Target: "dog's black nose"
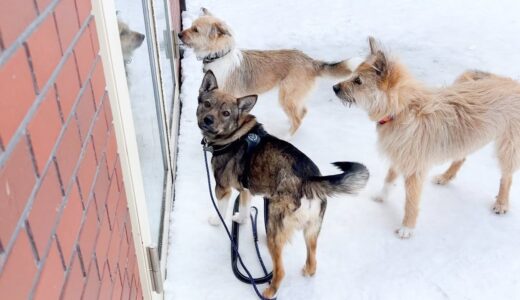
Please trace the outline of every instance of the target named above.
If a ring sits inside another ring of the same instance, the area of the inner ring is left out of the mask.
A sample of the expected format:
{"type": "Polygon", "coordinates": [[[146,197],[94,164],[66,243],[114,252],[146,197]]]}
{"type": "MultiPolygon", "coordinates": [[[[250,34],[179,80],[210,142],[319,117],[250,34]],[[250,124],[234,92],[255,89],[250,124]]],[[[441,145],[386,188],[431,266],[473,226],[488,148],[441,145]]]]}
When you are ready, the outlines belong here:
{"type": "Polygon", "coordinates": [[[208,125],[212,125],[214,122],[214,117],[210,115],[205,117],[204,116],[204,120],[203,118],[205,124],[208,125]]]}
{"type": "Polygon", "coordinates": [[[145,39],[145,35],[140,33],[139,33],[138,37],[141,42],[145,39]]]}
{"type": "Polygon", "coordinates": [[[183,35],[183,33],[181,32],[178,33],[178,38],[181,39],[182,39],[183,35]]]}
{"type": "Polygon", "coordinates": [[[333,86],[333,89],[335,93],[338,93],[340,90],[339,84],[337,84],[333,86]]]}

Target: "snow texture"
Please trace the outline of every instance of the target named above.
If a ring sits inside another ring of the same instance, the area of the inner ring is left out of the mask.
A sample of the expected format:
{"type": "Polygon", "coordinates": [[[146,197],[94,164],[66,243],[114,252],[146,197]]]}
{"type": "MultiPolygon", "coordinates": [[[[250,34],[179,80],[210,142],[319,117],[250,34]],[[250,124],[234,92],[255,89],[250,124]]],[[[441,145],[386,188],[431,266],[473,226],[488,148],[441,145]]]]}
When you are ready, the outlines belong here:
{"type": "MultiPolygon", "coordinates": [[[[305,260],[305,247],[301,233],[297,232],[283,254],[286,273],[277,299],[520,299],[520,177],[516,175],[511,192],[511,207],[508,214],[502,216],[492,215],[491,208],[498,190],[500,175],[492,144],[471,155],[454,181],[443,188],[430,183],[433,176],[447,168],[447,164],[433,169],[423,191],[420,216],[414,236],[408,240],[399,240],[394,233],[403,216],[404,194],[402,178],[385,203],[374,202],[370,199],[382,186],[388,163],[376,149],[375,124],[369,121],[364,110],[342,106],[330,87],[339,80],[321,79],[308,99],[309,111],[300,129],[290,141],[313,160],[325,175],[336,172],[330,161],[355,161],[365,163],[372,175],[367,188],[357,196],[330,198],[317,251],[318,270],[313,278],[304,278],[300,272],[305,260]]],[[[222,1],[189,0],[183,18],[184,26],[189,26],[198,15],[202,5],[232,26],[239,47],[246,49],[268,49],[297,48],[318,59],[333,61],[367,54],[367,36],[372,35],[381,40],[391,53],[398,56],[418,78],[433,86],[449,84],[465,69],[478,68],[519,79],[520,75],[520,2],[512,0],[500,1],[442,1],[380,0],[358,1],[273,0],[255,1],[234,0],[222,1]]],[[[208,193],[199,132],[195,115],[198,90],[202,77],[202,65],[191,50],[186,50],[182,63],[182,110],[175,200],[171,226],[165,299],[256,299],[252,287],[236,280],[230,268],[230,245],[223,228],[208,225],[208,216],[213,213],[208,193]]],[[[253,112],[272,134],[285,136],[290,126],[278,103],[275,89],[261,96],[253,112]]],[[[242,228],[240,250],[256,277],[262,274],[255,259],[249,223],[242,228]]],[[[261,230],[261,248],[270,270],[270,259],[265,246],[265,232],[261,230]]],[[[262,201],[255,198],[254,204],[261,207],[262,201]]]]}

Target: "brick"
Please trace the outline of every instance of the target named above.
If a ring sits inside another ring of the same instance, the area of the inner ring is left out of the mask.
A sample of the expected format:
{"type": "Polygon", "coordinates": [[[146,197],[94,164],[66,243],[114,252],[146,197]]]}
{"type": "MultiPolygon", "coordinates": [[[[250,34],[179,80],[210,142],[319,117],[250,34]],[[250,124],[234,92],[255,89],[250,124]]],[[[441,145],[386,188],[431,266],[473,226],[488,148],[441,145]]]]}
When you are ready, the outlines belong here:
{"type": "Polygon", "coordinates": [[[67,120],[68,117],[74,104],[80,89],[80,82],[76,64],[74,56],[70,55],[67,59],[59,73],[56,80],[56,84],[58,93],[58,97],[61,109],[62,109],[64,119],[67,120]]]}
{"type": "Polygon", "coordinates": [[[67,276],[66,283],[63,290],[61,299],[65,300],[69,299],[76,300],[80,298],[85,281],[78,256],[79,255],[75,255],[71,265],[68,270],[69,271],[67,276]]]}
{"type": "Polygon", "coordinates": [[[49,253],[46,259],[42,269],[41,274],[34,293],[34,299],[58,299],[60,295],[63,284],[64,278],[64,270],[57,245],[55,240],[53,240],[50,248],[49,253]]]}
{"type": "Polygon", "coordinates": [[[88,78],[89,72],[94,61],[94,54],[92,48],[90,36],[88,29],[81,34],[81,35],[74,48],[74,53],[78,67],[81,82],[85,83],[88,78]]]}
{"type": "Polygon", "coordinates": [[[59,239],[64,259],[66,265],[68,265],[75,247],[80,228],[81,220],[83,213],[83,209],[78,190],[76,185],[73,185],[60,220],[56,233],[59,239]]]}
{"type": "Polygon", "coordinates": [[[32,0],[2,0],[0,3],[0,25],[3,41],[5,49],[9,47],[36,17],[36,11],[32,0]]]}
{"type": "Polygon", "coordinates": [[[107,131],[108,131],[105,118],[104,117],[105,101],[101,107],[102,111],[98,112],[98,117],[95,121],[95,124],[92,132],[94,141],[94,146],[98,160],[99,161],[102,156],[103,151],[104,153],[107,137],[107,131]]]}
{"type": "Polygon", "coordinates": [[[36,266],[30,243],[29,238],[25,230],[22,230],[18,236],[8,257],[3,270],[0,274],[0,293],[3,299],[27,299],[32,285],[33,279],[36,273],[36,266]]]}
{"type": "Polygon", "coordinates": [[[39,170],[40,174],[51,157],[51,152],[55,144],[62,127],[59,110],[57,103],[55,88],[51,88],[48,92],[35,115],[28,125],[28,133],[30,137],[32,146],[34,153],[38,170],[39,170]]]}
{"type": "Polygon", "coordinates": [[[119,227],[123,230],[121,238],[121,243],[119,248],[118,261],[118,265],[119,265],[121,269],[125,270],[128,262],[128,256],[129,246],[127,236],[126,228],[122,227],[119,227]]]}
{"type": "Polygon", "coordinates": [[[87,277],[87,281],[84,288],[81,298],[87,300],[92,299],[96,299],[99,292],[99,289],[101,284],[100,280],[98,276],[97,264],[93,261],[92,262],[87,277]]]}
{"type": "Polygon", "coordinates": [[[90,201],[87,210],[80,234],[79,242],[82,255],[84,261],[89,261],[92,257],[93,251],[95,244],[97,236],[98,226],[98,222],[95,205],[95,201],[90,201]]]}
{"type": "Polygon", "coordinates": [[[101,221],[102,219],[105,208],[106,199],[110,183],[106,167],[106,161],[104,160],[98,165],[98,172],[96,180],[94,187],[94,193],[97,209],[98,216],[101,221]]]}
{"type": "Polygon", "coordinates": [[[110,267],[111,267],[112,277],[115,276],[116,267],[118,264],[118,257],[121,246],[122,239],[118,227],[115,227],[112,232],[112,237],[111,237],[107,255],[107,257],[110,267]]]}
{"type": "MultiPolygon", "coordinates": [[[[116,168],[115,167],[116,162],[118,153],[117,150],[117,146],[116,142],[115,131],[113,127],[112,127],[107,138],[106,154],[107,164],[110,176],[112,177],[114,173],[116,168]]],[[[117,181],[115,185],[118,185],[117,181]]]]}
{"type": "Polygon", "coordinates": [[[37,5],[40,13],[42,13],[45,8],[53,1],[51,0],[36,0],[37,5]]]}
{"type": "MultiPolygon", "coordinates": [[[[13,135],[26,115],[34,100],[35,96],[34,88],[30,70],[26,55],[24,49],[20,47],[5,65],[0,68],[0,93],[3,97],[0,97],[0,120],[1,118],[0,135],[2,138],[2,142],[5,147],[8,145],[13,135]]],[[[0,15],[2,14],[0,8],[0,15]]]]}
{"type": "Polygon", "coordinates": [[[136,299],[137,295],[137,288],[136,286],[134,277],[133,276],[130,282],[130,294],[128,299],[136,299]]]}
{"type": "Polygon", "coordinates": [[[129,279],[125,271],[125,274],[123,278],[123,290],[122,294],[121,299],[129,299],[130,295],[130,290],[131,288],[129,279]]]}
{"type": "Polygon", "coordinates": [[[92,88],[94,93],[94,97],[96,102],[96,107],[99,107],[102,98],[105,93],[106,89],[106,84],[104,76],[102,62],[100,58],[98,57],[92,76],[92,88]]]}
{"type": "Polygon", "coordinates": [[[99,233],[96,245],[96,256],[98,259],[99,264],[103,264],[107,261],[108,247],[109,246],[112,233],[109,226],[108,221],[106,218],[102,222],[100,226],[99,233]]]}
{"type": "Polygon", "coordinates": [[[107,299],[107,300],[111,299],[112,283],[111,279],[109,275],[108,265],[105,262],[103,269],[103,273],[101,281],[100,293],[99,294],[98,299],[101,300],[107,299]]]}
{"type": "Polygon", "coordinates": [[[58,27],[58,31],[60,40],[64,51],[68,48],[77,32],[79,31],[79,21],[74,0],[61,0],[56,7],[54,11],[55,16],[58,27]]]}
{"type": "Polygon", "coordinates": [[[103,103],[105,111],[105,116],[107,127],[113,127],[113,117],[110,102],[107,91],[105,92],[103,100],[103,103]]]}
{"type": "Polygon", "coordinates": [[[124,287],[122,285],[121,281],[118,279],[116,280],[114,280],[114,282],[112,294],[112,299],[129,299],[127,298],[122,298],[124,294],[123,295],[124,289],[123,291],[124,287]]]}
{"type": "Polygon", "coordinates": [[[83,140],[87,138],[88,133],[94,116],[95,116],[95,104],[91,87],[90,82],[87,82],[84,90],[82,95],[79,100],[78,105],[76,109],[76,117],[78,121],[81,137],[83,140]]]}
{"type": "Polygon", "coordinates": [[[107,213],[109,218],[111,228],[114,228],[116,223],[117,223],[116,212],[120,194],[117,188],[117,184],[116,180],[111,180],[108,194],[106,200],[107,209],[107,213]]]}
{"type": "Polygon", "coordinates": [[[89,22],[89,28],[93,45],[93,49],[95,54],[98,54],[99,52],[100,47],[99,46],[99,41],[97,33],[95,21],[94,20],[91,20],[90,24],[89,22]]]}
{"type": "Polygon", "coordinates": [[[97,166],[92,138],[90,138],[86,147],[84,151],[84,155],[82,160],[80,163],[79,169],[77,174],[78,180],[80,187],[84,206],[86,206],[86,201],[89,196],[91,188],[92,188],[97,166]]]}
{"type": "Polygon", "coordinates": [[[76,5],[78,12],[78,13],[80,20],[80,24],[83,24],[88,16],[91,14],[91,9],[92,11],[91,5],[91,1],[89,0],[76,0],[76,5]]]}
{"type": "Polygon", "coordinates": [[[59,167],[60,175],[64,185],[66,189],[71,181],[74,169],[77,163],[81,148],[81,144],[76,120],[72,118],[69,123],[66,129],[58,147],[56,156],[58,167],[59,167]]]}
{"type": "Polygon", "coordinates": [[[41,185],[36,195],[30,212],[28,218],[35,244],[39,254],[42,255],[51,237],[51,232],[55,224],[56,216],[62,202],[62,196],[59,179],[54,165],[51,165],[46,174],[43,175],[41,185]]]}
{"type": "Polygon", "coordinates": [[[33,67],[33,72],[35,75],[38,88],[41,90],[46,83],[62,57],[58,35],[53,16],[49,15],[32,35],[28,38],[27,43],[33,67]]]}
{"type": "Polygon", "coordinates": [[[28,146],[23,138],[18,143],[5,165],[0,171],[0,239],[4,242],[4,246],[8,243],[19,219],[26,205],[28,199],[33,189],[36,179],[32,166],[32,162],[28,146]]]}

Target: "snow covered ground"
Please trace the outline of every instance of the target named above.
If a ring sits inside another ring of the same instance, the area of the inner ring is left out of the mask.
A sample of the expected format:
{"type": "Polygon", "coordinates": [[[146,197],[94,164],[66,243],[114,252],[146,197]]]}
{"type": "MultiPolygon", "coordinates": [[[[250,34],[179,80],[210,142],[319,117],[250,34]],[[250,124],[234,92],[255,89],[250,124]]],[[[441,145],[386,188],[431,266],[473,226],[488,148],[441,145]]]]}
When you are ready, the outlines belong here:
{"type": "MultiPolygon", "coordinates": [[[[506,216],[495,216],[491,211],[500,176],[492,144],[470,156],[456,179],[448,186],[440,187],[427,182],[422,196],[421,213],[415,235],[411,240],[398,240],[392,232],[400,225],[405,199],[401,181],[387,203],[375,203],[370,198],[381,186],[388,164],[376,150],[375,126],[360,109],[343,107],[330,89],[337,80],[321,79],[308,100],[309,113],[291,142],[313,159],[325,175],[336,171],[329,162],[346,160],[364,162],[372,173],[366,191],[355,197],[330,198],[318,246],[318,271],[312,279],[299,275],[305,259],[305,247],[301,234],[297,233],[284,252],[286,275],[277,299],[520,299],[520,176],[516,175],[511,192],[511,210],[506,216]]],[[[239,47],[263,49],[297,48],[316,58],[331,61],[367,54],[367,35],[376,36],[410,68],[413,73],[428,84],[438,86],[449,83],[466,68],[479,68],[520,79],[520,2],[515,0],[497,1],[448,1],[377,0],[359,1],[272,0],[254,1],[235,0],[221,1],[189,0],[183,21],[186,27],[197,17],[201,6],[207,7],[217,16],[227,21],[234,30],[239,47]]],[[[166,299],[255,299],[252,288],[234,278],[230,267],[229,243],[222,227],[212,227],[206,222],[211,210],[195,113],[197,95],[202,76],[200,63],[189,49],[183,61],[182,111],[176,192],[171,229],[171,244],[166,284],[166,299]]],[[[288,128],[287,120],[277,103],[277,91],[261,95],[253,112],[272,134],[285,134],[288,128]]],[[[261,274],[253,251],[249,222],[242,232],[241,251],[257,276],[261,274]]],[[[262,229],[262,250],[270,268],[270,260],[265,247],[265,234],[262,229]]],[[[445,169],[445,165],[434,169],[429,178],[445,169]]]]}

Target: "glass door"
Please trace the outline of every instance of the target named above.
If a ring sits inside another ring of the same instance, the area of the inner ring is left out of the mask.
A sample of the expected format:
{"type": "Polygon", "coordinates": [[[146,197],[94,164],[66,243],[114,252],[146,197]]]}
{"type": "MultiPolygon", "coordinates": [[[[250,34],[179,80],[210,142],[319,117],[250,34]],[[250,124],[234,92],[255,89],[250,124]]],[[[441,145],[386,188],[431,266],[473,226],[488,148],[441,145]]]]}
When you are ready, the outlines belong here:
{"type": "MultiPolygon", "coordinates": [[[[158,258],[160,267],[164,273],[167,245],[169,217],[173,198],[173,169],[175,158],[176,125],[178,118],[178,89],[174,71],[176,67],[173,46],[169,0],[115,0],[121,42],[133,118],[137,141],[139,161],[142,172],[142,178],[151,237],[153,245],[149,249],[150,255],[158,258]]],[[[163,287],[157,287],[160,291],[163,287]]],[[[158,275],[162,280],[162,275],[158,275]]]]}

